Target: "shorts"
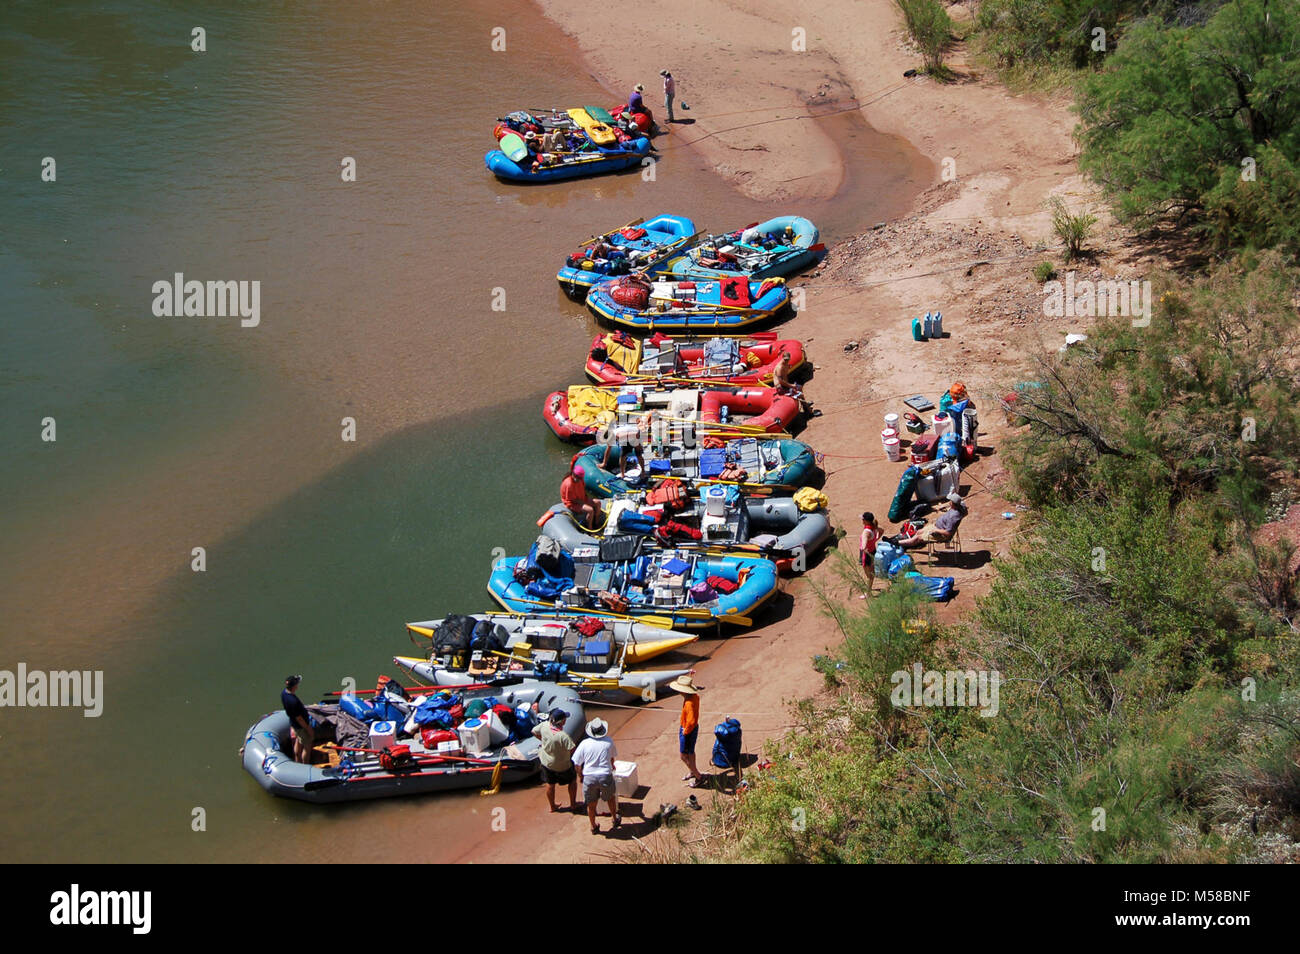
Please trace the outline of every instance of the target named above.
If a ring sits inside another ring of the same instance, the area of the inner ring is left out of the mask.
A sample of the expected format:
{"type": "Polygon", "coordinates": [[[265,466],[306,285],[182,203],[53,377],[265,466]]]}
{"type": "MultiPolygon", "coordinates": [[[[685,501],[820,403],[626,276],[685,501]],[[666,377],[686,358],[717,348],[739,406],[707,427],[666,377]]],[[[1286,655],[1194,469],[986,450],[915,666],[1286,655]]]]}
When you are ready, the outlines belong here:
{"type": "Polygon", "coordinates": [[[583,793],[585,802],[589,803],[613,800],[616,795],[616,786],[612,776],[602,775],[598,776],[588,776],[584,777],[583,793]]]}
{"type": "Polygon", "coordinates": [[[567,770],[558,771],[549,769],[545,766],[541,766],[541,778],[544,783],[551,784],[567,785],[574,782],[576,778],[576,773],[574,768],[571,764],[567,770]]]}
{"type": "Polygon", "coordinates": [[[699,734],[699,726],[687,733],[683,730],[679,728],[679,752],[682,754],[694,754],[699,734]]]}
{"type": "Polygon", "coordinates": [[[309,749],[313,746],[315,741],[315,724],[313,720],[313,730],[309,732],[296,725],[291,727],[291,734],[309,749]]]}

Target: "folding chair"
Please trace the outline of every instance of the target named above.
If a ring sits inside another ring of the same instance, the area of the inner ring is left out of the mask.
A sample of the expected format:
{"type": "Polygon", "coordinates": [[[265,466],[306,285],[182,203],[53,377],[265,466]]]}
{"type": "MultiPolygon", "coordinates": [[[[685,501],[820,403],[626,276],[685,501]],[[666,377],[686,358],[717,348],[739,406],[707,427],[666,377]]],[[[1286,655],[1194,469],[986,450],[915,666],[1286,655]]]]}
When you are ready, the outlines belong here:
{"type": "Polygon", "coordinates": [[[927,544],[927,555],[931,564],[936,564],[936,560],[935,549],[937,544],[941,546],[941,551],[954,551],[958,553],[962,552],[960,524],[949,539],[941,542],[932,540],[927,544]]]}

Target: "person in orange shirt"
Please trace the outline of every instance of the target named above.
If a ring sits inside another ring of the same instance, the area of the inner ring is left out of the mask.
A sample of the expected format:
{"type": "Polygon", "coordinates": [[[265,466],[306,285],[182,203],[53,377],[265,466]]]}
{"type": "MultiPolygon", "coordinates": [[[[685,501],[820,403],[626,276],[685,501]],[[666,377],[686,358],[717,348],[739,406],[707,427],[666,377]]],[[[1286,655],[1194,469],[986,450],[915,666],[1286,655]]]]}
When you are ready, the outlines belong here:
{"type": "Polygon", "coordinates": [[[683,777],[683,781],[689,781],[692,788],[701,786],[706,780],[697,767],[695,752],[699,729],[700,693],[702,687],[695,686],[691,674],[687,674],[670,683],[668,687],[683,695],[683,703],[679,724],[679,751],[681,759],[690,773],[683,777]]]}
{"type": "Polygon", "coordinates": [[[585,484],[585,468],[576,465],[571,468],[571,472],[562,482],[560,490],[562,503],[583,527],[588,529],[595,528],[596,509],[587,496],[585,484]]]}

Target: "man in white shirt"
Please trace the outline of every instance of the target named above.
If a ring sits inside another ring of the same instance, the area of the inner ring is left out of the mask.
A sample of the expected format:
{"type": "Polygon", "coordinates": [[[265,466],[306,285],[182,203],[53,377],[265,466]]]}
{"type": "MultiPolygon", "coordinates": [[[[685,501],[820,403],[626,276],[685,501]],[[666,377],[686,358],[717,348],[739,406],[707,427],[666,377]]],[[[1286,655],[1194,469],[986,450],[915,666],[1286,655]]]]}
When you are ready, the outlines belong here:
{"type": "Polygon", "coordinates": [[[587,738],[580,743],[572,754],[572,762],[577,771],[579,782],[582,786],[592,834],[598,834],[600,829],[596,819],[598,805],[601,800],[606,800],[613,817],[613,829],[620,828],[621,822],[614,776],[614,761],[617,757],[617,750],[612,740],[608,736],[608,724],[597,717],[586,725],[587,738]]]}

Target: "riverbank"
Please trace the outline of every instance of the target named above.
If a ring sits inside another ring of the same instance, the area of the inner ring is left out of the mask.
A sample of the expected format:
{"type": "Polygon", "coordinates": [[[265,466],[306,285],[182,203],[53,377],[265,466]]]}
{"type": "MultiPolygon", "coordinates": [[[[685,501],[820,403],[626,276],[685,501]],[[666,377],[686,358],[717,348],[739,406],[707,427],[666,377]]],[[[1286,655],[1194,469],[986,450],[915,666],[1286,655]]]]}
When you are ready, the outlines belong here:
{"type": "MultiPolygon", "coordinates": [[[[884,459],[878,437],[884,412],[903,412],[902,398],[922,392],[935,402],[953,380],[965,380],[981,411],[981,459],[964,471],[962,484],[970,505],[961,554],[944,554],[936,568],[919,558],[921,572],[955,577],[958,595],[938,609],[941,619],[960,618],[990,586],[992,559],[1008,551],[1020,526],[1014,505],[997,495],[1004,478],[996,452],[1007,433],[996,399],[1028,371],[1035,356],[1055,351],[1083,320],[1043,317],[1041,286],[1031,274],[1039,260],[1061,261],[1043,203],[1057,193],[1077,207],[1093,198],[1075,165],[1071,115],[1064,99],[1012,95],[994,80],[976,76],[959,49],[948,61],[959,77],[952,84],[901,75],[920,64],[903,40],[895,8],[888,0],[830,0],[792,22],[773,2],[708,7],[672,0],[654,8],[666,28],[638,22],[629,3],[611,6],[629,12],[616,43],[583,27],[573,0],[539,0],[544,11],[574,37],[608,86],[645,82],[649,102],[658,103],[658,69],[672,69],[695,124],[672,129],[672,147],[697,150],[749,195],[803,202],[818,197],[845,166],[828,158],[817,115],[854,103],[872,128],[906,137],[935,165],[936,177],[908,215],[835,244],[823,268],[792,283],[805,288],[806,306],[779,331],[805,341],[816,369],[805,391],[821,412],[800,436],[825,455],[826,486],[835,523],[848,533],[839,550],[854,560],[860,512],[870,509],[883,519],[903,466],[884,459]],[[923,344],[911,340],[910,317],[942,309],[947,337],[923,344]],[[787,55],[779,46],[797,25],[806,29],[808,52],[787,55]],[[739,63],[762,64],[761,77],[737,83],[739,63]]],[[[830,553],[800,579],[788,581],[756,630],[737,632],[698,665],[697,681],[706,687],[700,718],[706,729],[733,714],[745,727],[745,751],[753,754],[791,725],[789,703],[821,692],[824,682],[810,662],[841,639],[818,598],[847,599],[849,594],[830,553]]],[[[483,838],[472,850],[474,860],[603,861],[650,857],[663,833],[644,819],[669,802],[692,818],[676,750],[677,698],[670,697],[633,716],[618,735],[621,756],[638,761],[643,797],[625,805],[626,826],[615,836],[593,838],[577,816],[539,813],[505,839],[483,838]]],[[[1104,216],[1088,271],[1121,276],[1140,266],[1142,258],[1104,216]]],[[[698,751],[703,766],[712,743],[705,731],[698,751]]],[[[687,842],[699,832],[676,830],[687,842]]]]}

